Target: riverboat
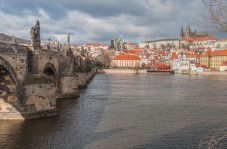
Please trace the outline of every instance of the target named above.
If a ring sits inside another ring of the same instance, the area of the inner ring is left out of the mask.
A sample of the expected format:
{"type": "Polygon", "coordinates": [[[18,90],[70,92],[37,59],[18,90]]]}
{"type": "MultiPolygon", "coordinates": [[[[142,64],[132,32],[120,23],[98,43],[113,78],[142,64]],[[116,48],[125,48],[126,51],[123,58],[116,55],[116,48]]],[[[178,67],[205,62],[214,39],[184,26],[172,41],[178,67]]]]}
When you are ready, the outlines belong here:
{"type": "Polygon", "coordinates": [[[150,74],[172,74],[170,75],[174,74],[174,71],[169,69],[147,69],[146,72],[150,74]]]}

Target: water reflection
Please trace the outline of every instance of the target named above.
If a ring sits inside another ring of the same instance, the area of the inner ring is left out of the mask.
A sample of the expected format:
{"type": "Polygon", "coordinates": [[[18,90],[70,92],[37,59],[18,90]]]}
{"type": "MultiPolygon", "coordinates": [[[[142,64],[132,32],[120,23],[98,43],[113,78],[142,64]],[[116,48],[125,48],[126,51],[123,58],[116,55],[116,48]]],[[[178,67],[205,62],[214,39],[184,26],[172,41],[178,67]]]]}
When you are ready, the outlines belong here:
{"type": "Polygon", "coordinates": [[[14,146],[14,140],[15,142],[18,138],[14,135],[20,133],[20,130],[23,124],[23,120],[10,121],[6,120],[1,120],[0,123],[0,136],[1,136],[0,140],[1,148],[13,148],[14,146]]]}

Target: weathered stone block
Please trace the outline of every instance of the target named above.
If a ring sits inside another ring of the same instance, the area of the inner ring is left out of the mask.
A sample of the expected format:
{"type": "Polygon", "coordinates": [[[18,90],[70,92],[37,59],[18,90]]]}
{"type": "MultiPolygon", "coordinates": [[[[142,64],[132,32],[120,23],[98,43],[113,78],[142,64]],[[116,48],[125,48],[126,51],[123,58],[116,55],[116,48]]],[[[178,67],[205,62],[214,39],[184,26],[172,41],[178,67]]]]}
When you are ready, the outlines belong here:
{"type": "Polygon", "coordinates": [[[67,77],[61,77],[60,80],[60,84],[59,89],[60,87],[60,95],[59,93],[58,98],[74,98],[79,96],[78,89],[78,77],[76,76],[71,76],[67,77]]]}
{"type": "Polygon", "coordinates": [[[32,105],[33,107],[32,109],[36,108],[35,109],[35,111],[42,111],[56,109],[56,101],[55,96],[56,88],[54,84],[55,83],[44,83],[40,84],[27,84],[23,87],[25,87],[25,93],[27,97],[26,103],[25,104],[29,106],[32,105]],[[50,104],[51,103],[53,104],[50,104]]]}
{"type": "Polygon", "coordinates": [[[14,95],[9,95],[7,99],[7,102],[11,104],[18,104],[18,100],[16,96],[15,95],[13,96],[14,95]]]}

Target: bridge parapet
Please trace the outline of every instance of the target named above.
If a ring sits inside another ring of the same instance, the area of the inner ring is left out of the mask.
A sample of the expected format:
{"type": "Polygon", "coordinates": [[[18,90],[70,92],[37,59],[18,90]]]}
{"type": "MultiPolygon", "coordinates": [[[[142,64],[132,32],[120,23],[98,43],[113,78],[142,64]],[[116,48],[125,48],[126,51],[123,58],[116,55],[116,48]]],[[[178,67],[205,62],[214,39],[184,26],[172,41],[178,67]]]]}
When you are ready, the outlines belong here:
{"type": "Polygon", "coordinates": [[[1,43],[0,41],[0,53],[26,53],[28,51],[28,47],[26,46],[14,44],[8,43],[1,43]]]}

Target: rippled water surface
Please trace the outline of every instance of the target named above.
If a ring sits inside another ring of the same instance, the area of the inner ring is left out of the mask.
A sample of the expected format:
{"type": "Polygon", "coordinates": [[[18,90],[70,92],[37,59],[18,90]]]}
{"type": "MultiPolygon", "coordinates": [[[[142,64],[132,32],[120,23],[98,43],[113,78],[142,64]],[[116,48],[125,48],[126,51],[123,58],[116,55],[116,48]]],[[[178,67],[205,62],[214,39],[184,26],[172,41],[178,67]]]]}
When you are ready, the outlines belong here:
{"type": "Polygon", "coordinates": [[[204,76],[172,75],[117,75],[97,74],[86,90],[81,91],[81,97],[77,99],[73,99],[57,100],[57,106],[60,112],[60,116],[22,121],[0,121],[0,148],[41,149],[53,148],[76,149],[86,148],[93,149],[107,149],[111,148],[116,149],[135,148],[168,149],[197,148],[201,138],[207,135],[210,131],[214,129],[227,127],[227,76],[204,76]]]}

